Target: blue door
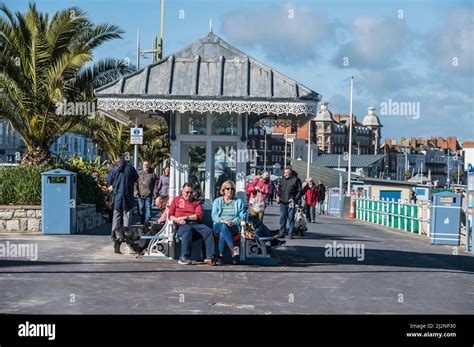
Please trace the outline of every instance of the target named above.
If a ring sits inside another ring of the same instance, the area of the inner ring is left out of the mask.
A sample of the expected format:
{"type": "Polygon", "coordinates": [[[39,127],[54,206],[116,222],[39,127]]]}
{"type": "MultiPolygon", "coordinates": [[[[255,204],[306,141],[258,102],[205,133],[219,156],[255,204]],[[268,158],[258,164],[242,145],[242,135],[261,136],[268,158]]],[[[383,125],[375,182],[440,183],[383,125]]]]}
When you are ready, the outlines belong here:
{"type": "Polygon", "coordinates": [[[392,201],[393,198],[395,200],[393,201],[398,201],[401,197],[401,191],[380,191],[380,194],[379,199],[383,200],[381,199],[392,201]]]}

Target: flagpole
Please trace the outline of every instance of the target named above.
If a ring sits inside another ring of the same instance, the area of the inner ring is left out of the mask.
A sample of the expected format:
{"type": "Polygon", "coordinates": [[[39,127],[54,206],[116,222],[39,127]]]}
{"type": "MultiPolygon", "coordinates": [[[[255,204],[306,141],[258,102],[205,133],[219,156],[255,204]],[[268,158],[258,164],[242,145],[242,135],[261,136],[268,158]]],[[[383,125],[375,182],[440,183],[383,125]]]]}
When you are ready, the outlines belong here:
{"type": "Polygon", "coordinates": [[[350,196],[351,192],[351,176],[352,144],[352,131],[353,117],[352,113],[353,91],[353,86],[354,76],[351,76],[350,100],[350,105],[349,124],[350,122],[349,129],[349,144],[348,169],[347,196],[350,196]]]}

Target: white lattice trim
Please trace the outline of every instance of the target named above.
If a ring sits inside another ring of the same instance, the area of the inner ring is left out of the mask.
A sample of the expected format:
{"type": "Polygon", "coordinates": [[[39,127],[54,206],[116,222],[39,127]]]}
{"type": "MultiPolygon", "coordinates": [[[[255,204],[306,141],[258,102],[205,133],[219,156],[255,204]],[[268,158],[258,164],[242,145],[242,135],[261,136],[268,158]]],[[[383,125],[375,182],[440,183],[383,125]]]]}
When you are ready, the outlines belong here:
{"type": "Polygon", "coordinates": [[[221,113],[228,112],[241,114],[242,113],[271,114],[277,115],[282,114],[294,115],[309,114],[315,115],[317,112],[317,102],[282,102],[260,101],[240,101],[218,100],[161,99],[120,98],[98,98],[98,109],[104,111],[120,110],[124,111],[137,110],[144,112],[151,111],[160,111],[164,112],[168,111],[191,112],[217,112],[221,113]]]}

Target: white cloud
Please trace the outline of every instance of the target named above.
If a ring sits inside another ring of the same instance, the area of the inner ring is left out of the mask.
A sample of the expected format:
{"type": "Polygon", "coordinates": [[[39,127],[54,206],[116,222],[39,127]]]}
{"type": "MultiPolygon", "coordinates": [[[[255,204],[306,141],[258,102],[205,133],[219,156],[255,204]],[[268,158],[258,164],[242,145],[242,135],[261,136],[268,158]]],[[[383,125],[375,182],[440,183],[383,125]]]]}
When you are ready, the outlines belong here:
{"type": "Polygon", "coordinates": [[[443,15],[436,30],[435,30],[424,38],[424,49],[431,61],[435,63],[438,68],[448,73],[471,74],[470,79],[474,71],[474,42],[473,38],[474,30],[474,15],[472,9],[464,8],[460,8],[446,15],[443,15]]]}
{"type": "Polygon", "coordinates": [[[288,64],[301,63],[313,60],[318,56],[317,51],[321,44],[328,41],[335,36],[335,26],[330,23],[327,17],[306,6],[295,6],[290,3],[283,6],[260,9],[244,9],[227,13],[222,20],[222,30],[232,43],[249,48],[259,49],[270,59],[276,62],[288,64]]]}
{"type": "Polygon", "coordinates": [[[386,17],[372,17],[364,16],[355,18],[351,27],[351,37],[350,41],[340,47],[333,60],[336,65],[341,66],[345,57],[349,58],[349,66],[355,68],[365,68],[376,69],[383,68],[395,65],[398,58],[412,42],[412,37],[407,28],[404,20],[386,17]]]}

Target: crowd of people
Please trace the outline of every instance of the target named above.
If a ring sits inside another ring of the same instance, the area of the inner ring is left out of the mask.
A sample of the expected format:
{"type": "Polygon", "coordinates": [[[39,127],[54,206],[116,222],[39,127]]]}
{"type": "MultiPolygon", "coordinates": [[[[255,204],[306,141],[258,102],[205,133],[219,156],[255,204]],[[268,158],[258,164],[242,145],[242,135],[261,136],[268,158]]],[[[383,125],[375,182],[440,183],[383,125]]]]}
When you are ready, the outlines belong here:
{"type": "Polygon", "coordinates": [[[191,264],[192,242],[198,238],[202,238],[205,248],[205,263],[211,265],[219,265],[223,263],[225,250],[229,251],[232,257],[239,256],[239,247],[234,245],[234,236],[239,234],[241,222],[251,223],[257,235],[269,239],[270,246],[277,246],[284,243],[283,239],[287,236],[292,240],[295,234],[295,214],[297,210],[304,209],[308,223],[316,223],[316,214],[323,214],[326,188],[320,180],[317,185],[311,177],[302,182],[297,173],[289,166],[284,169],[283,178],[271,182],[269,173],[265,172],[253,180],[248,182],[246,188],[247,201],[236,198],[236,186],[230,175],[227,180],[219,182],[219,189],[216,193],[217,197],[212,204],[212,227],[203,223],[203,211],[201,190],[195,181],[196,172],[190,173],[190,180],[181,187],[181,194],[169,201],[170,168],[166,166],[158,178],[146,160],[142,165],[142,169],[138,174],[133,166],[121,157],[107,175],[106,182],[110,185],[112,192],[113,215],[111,236],[114,242],[114,251],[120,254],[120,245],[124,237],[120,233],[120,227],[130,227],[134,200],[138,200],[141,224],[152,223],[151,209],[153,204],[160,210],[158,221],[152,225],[155,231],[162,227],[167,220],[172,221],[176,229],[176,235],[181,239],[181,252],[178,263],[185,265],[191,264]],[[275,200],[279,207],[279,228],[274,235],[263,223],[266,207],[273,204],[275,200]],[[215,249],[215,239],[217,243],[217,255],[215,249]]]}

